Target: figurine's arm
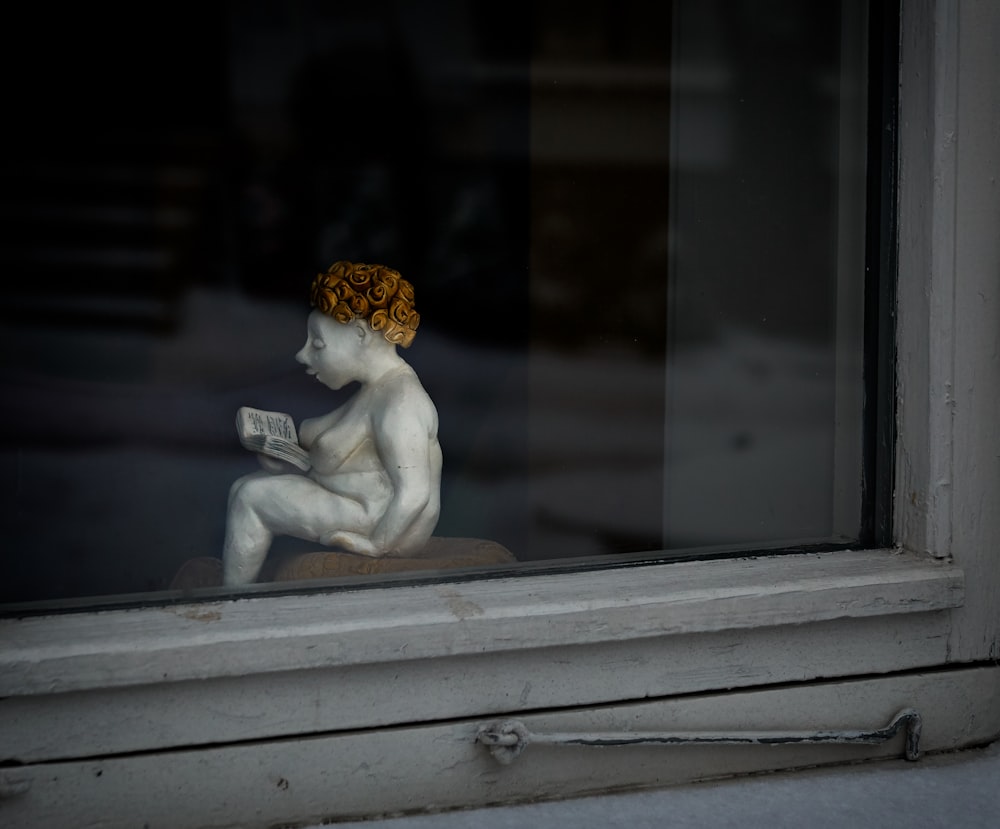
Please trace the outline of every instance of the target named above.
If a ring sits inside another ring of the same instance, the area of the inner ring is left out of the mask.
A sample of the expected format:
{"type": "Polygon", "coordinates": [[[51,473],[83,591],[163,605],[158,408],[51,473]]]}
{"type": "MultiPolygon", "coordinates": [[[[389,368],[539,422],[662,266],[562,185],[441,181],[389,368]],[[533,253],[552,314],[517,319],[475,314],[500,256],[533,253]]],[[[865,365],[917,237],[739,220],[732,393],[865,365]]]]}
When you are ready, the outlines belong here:
{"type": "Polygon", "coordinates": [[[329,541],[355,553],[376,557],[397,552],[409,529],[425,510],[432,496],[432,480],[430,448],[436,432],[436,416],[432,404],[422,393],[418,394],[404,394],[387,401],[384,407],[372,413],[372,425],[378,453],[393,487],[393,497],[368,538],[354,533],[338,532],[329,541]]]}

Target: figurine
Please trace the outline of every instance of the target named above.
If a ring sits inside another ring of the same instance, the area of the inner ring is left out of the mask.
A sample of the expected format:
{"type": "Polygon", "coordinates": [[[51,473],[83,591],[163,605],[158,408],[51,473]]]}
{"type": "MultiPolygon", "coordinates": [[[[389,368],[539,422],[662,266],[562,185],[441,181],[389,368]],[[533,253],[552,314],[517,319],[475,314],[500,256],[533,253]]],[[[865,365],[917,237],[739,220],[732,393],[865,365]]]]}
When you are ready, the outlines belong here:
{"type": "MultiPolygon", "coordinates": [[[[425,546],[439,517],[442,456],[437,434],[437,411],[413,370],[397,352],[397,345],[409,347],[419,323],[412,285],[389,267],[341,261],[313,280],[306,343],[295,357],[312,377],[335,391],[355,381],[361,386],[345,404],[327,414],[302,421],[297,437],[308,459],[301,463],[290,462],[289,456],[260,449],[261,470],[242,477],[231,487],[223,556],[223,578],[226,586],[246,585],[257,579],[275,535],[289,535],[368,557],[409,556],[425,546]]],[[[281,423],[282,436],[296,438],[294,429],[281,423]]]]}

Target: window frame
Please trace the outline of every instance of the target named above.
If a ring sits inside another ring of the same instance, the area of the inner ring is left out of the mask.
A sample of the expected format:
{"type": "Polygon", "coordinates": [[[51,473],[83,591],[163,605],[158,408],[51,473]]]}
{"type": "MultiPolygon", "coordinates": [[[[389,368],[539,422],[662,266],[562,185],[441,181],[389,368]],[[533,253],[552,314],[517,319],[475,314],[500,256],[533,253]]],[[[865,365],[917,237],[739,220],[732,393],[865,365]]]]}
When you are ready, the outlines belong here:
{"type": "MultiPolygon", "coordinates": [[[[899,275],[896,317],[898,388],[893,548],[647,565],[600,571],[274,596],[0,620],[0,732],[5,733],[3,760],[27,777],[61,763],[91,763],[110,758],[138,769],[151,758],[263,748],[273,754],[327,739],[354,739],[392,751],[393,736],[466,717],[481,721],[551,709],[583,709],[713,692],[720,713],[744,689],[771,689],[780,684],[858,680],[858,687],[888,688],[904,673],[933,668],[988,672],[995,686],[1000,649],[1000,517],[983,507],[1000,496],[996,472],[990,412],[1000,410],[1000,383],[992,357],[1000,337],[992,302],[1000,298],[995,277],[1000,261],[994,223],[1000,211],[996,182],[1000,152],[990,127],[999,112],[994,38],[1000,30],[1000,10],[985,2],[929,1],[904,5],[901,18],[899,176],[899,275]]],[[[987,729],[937,739],[936,747],[982,741],[997,722],[996,698],[971,693],[969,706],[987,729]]],[[[369,793],[363,813],[377,814],[387,802],[384,783],[334,783],[326,812],[300,811],[288,819],[345,813],[333,803],[338,786],[358,786],[369,793]]],[[[874,716],[869,689],[853,697],[862,726],[874,716]]],[[[17,783],[9,769],[0,772],[0,796],[17,783]]],[[[33,815],[30,792],[9,801],[33,815]]],[[[536,796],[527,784],[497,799],[536,796]]],[[[437,773],[412,760],[413,779],[437,773]]],[[[469,791],[465,805],[490,800],[480,790],[469,791]]],[[[774,689],[769,707],[779,711],[783,692],[774,689]]],[[[588,789],[567,783],[563,795],[588,789]]],[[[927,679],[921,687],[940,688],[940,679],[927,679]]],[[[786,762],[772,754],[769,768],[786,762]]]]}

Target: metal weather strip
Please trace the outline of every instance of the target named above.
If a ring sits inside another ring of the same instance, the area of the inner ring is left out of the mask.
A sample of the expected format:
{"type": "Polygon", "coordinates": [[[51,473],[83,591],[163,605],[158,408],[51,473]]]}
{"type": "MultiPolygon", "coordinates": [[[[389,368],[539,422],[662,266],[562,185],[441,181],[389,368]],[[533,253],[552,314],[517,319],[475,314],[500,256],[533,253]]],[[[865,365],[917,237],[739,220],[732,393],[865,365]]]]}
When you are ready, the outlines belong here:
{"type": "Polygon", "coordinates": [[[773,746],[797,744],[849,744],[878,745],[891,739],[905,727],[905,759],[914,761],[920,758],[919,742],[922,724],[921,716],[916,709],[908,708],[899,711],[885,727],[872,729],[861,729],[808,731],[715,732],[691,732],[669,733],[648,732],[590,733],[563,733],[533,734],[522,722],[515,720],[499,721],[483,727],[477,734],[476,742],[486,747],[494,758],[502,764],[510,764],[531,743],[558,746],[593,746],[597,747],[667,745],[671,746],[712,744],[773,746]]]}

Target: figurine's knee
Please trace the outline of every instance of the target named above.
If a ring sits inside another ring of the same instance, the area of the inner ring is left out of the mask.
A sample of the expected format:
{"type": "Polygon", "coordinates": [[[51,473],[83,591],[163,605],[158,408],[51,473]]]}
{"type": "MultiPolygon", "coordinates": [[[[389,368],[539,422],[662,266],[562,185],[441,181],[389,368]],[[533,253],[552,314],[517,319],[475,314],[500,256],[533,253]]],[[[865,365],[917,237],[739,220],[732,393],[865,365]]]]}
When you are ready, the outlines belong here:
{"type": "Polygon", "coordinates": [[[230,507],[238,497],[247,483],[257,477],[258,473],[251,473],[241,477],[234,481],[230,488],[228,498],[228,502],[230,507]]]}
{"type": "Polygon", "coordinates": [[[273,497],[274,483],[270,477],[247,476],[236,482],[231,490],[230,499],[230,509],[248,509],[254,512],[258,511],[260,507],[273,497]]]}

